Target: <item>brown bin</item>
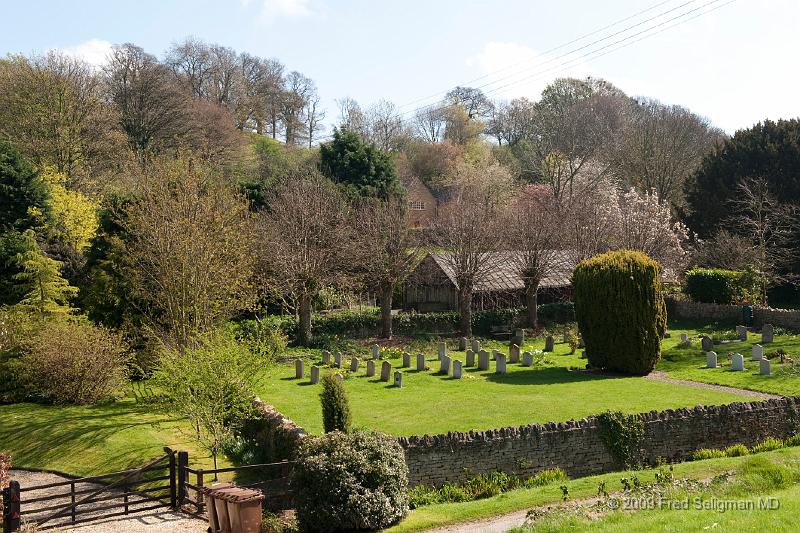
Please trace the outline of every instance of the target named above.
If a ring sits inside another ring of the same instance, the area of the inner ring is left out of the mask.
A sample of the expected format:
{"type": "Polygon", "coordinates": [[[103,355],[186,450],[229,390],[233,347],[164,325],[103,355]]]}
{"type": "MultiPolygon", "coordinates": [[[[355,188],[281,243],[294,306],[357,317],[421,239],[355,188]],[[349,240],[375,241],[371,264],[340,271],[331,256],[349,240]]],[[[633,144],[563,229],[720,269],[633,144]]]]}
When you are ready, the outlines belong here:
{"type": "Polygon", "coordinates": [[[217,509],[217,500],[216,495],[222,490],[236,486],[232,483],[219,483],[200,489],[204,495],[206,510],[209,522],[209,530],[214,533],[221,531],[227,533],[231,533],[231,528],[229,518],[227,512],[227,507],[226,502],[222,501],[220,506],[221,516],[217,509]]]}
{"type": "Polygon", "coordinates": [[[264,498],[263,494],[257,490],[236,487],[235,485],[226,484],[227,486],[215,491],[213,486],[208,490],[212,495],[218,524],[222,533],[260,533],[262,518],[262,502],[264,498]]]}

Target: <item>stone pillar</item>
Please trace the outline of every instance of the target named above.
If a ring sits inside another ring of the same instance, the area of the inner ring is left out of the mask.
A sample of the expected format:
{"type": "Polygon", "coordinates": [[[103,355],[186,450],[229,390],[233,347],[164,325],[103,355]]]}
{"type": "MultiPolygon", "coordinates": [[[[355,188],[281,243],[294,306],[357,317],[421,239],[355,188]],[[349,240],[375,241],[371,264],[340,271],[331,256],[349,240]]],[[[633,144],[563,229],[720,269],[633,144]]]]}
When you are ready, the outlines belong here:
{"type": "Polygon", "coordinates": [[[416,359],[416,367],[417,371],[424,371],[426,368],[426,362],[424,354],[419,353],[421,354],[417,354],[416,359]]]}
{"type": "Polygon", "coordinates": [[[762,330],[762,344],[772,343],[774,338],[774,328],[772,324],[764,324],[762,330]]]}
{"type": "Polygon", "coordinates": [[[744,364],[744,360],[742,354],[738,353],[734,353],[732,357],[731,370],[736,371],[745,371],[744,364]]]}
{"type": "Polygon", "coordinates": [[[304,376],[304,361],[301,359],[297,359],[295,362],[295,367],[296,379],[302,379],[304,376]]]}
{"type": "Polygon", "coordinates": [[[718,366],[717,357],[717,353],[713,351],[710,351],[706,353],[707,363],[707,368],[717,368],[718,366]]]}
{"type": "Polygon", "coordinates": [[[529,351],[525,351],[522,355],[522,365],[527,367],[531,367],[533,364],[533,357],[531,352],[529,351]]]}
{"type": "Polygon", "coordinates": [[[501,353],[497,355],[496,362],[496,373],[500,373],[503,374],[507,372],[506,363],[506,355],[501,353]]]}
{"type": "Polygon", "coordinates": [[[400,371],[395,371],[394,374],[394,386],[398,388],[402,388],[403,373],[400,371]]]}
{"type": "Polygon", "coordinates": [[[314,365],[315,366],[311,366],[310,373],[310,380],[311,384],[317,384],[319,381],[319,376],[320,370],[318,366],[314,365]]]}
{"type": "Polygon", "coordinates": [[[392,369],[390,361],[383,361],[381,368],[381,378],[380,376],[381,381],[389,382],[390,378],[392,369]]]}
{"type": "Polygon", "coordinates": [[[545,340],[545,346],[544,351],[547,352],[552,352],[554,349],[554,339],[552,336],[548,335],[545,340]]]}
{"type": "Polygon", "coordinates": [[[449,375],[450,371],[451,361],[451,357],[445,355],[440,358],[440,367],[439,374],[449,375]]]}
{"type": "Polygon", "coordinates": [[[328,351],[323,351],[322,354],[322,364],[328,366],[326,365],[330,365],[331,353],[328,351]]]}
{"type": "Polygon", "coordinates": [[[760,360],[760,374],[768,376],[771,375],[771,361],[765,358],[760,360]]]}
{"type": "Polygon", "coordinates": [[[470,367],[475,366],[475,352],[471,350],[467,350],[466,353],[466,361],[465,366],[470,367]]]}
{"type": "Polygon", "coordinates": [[[368,377],[372,377],[374,376],[376,372],[375,365],[375,361],[371,359],[367,361],[366,366],[366,376],[368,377]]]}
{"type": "Polygon", "coordinates": [[[713,341],[711,337],[707,336],[702,336],[701,339],[701,349],[705,352],[712,351],[713,349],[713,341]]]}
{"type": "Polygon", "coordinates": [[[519,363],[520,357],[520,348],[517,344],[513,344],[510,346],[509,357],[509,363],[519,363]]]}
{"type": "Polygon", "coordinates": [[[402,361],[402,366],[403,368],[407,368],[411,365],[410,361],[411,355],[407,352],[403,352],[402,361]]]}
{"type": "Polygon", "coordinates": [[[350,371],[354,373],[358,371],[359,365],[359,359],[354,356],[351,358],[350,371]]]}
{"type": "Polygon", "coordinates": [[[751,360],[756,361],[762,360],[763,356],[763,347],[759,344],[755,344],[752,348],[752,353],[751,360]]]}
{"type": "Polygon", "coordinates": [[[481,350],[478,354],[478,366],[479,370],[489,370],[489,353],[485,350],[481,350]]]}

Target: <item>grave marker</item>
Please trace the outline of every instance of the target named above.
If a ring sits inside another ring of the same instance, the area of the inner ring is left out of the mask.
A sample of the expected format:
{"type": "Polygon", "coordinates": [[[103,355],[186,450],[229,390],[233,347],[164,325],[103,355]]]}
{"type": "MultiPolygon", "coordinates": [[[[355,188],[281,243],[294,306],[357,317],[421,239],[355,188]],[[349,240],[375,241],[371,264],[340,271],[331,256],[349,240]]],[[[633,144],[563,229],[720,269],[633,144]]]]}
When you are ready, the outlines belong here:
{"type": "Polygon", "coordinates": [[[388,382],[390,378],[392,369],[390,361],[383,361],[381,368],[381,375],[380,377],[381,381],[388,382]]]}
{"type": "Polygon", "coordinates": [[[447,355],[447,347],[446,342],[440,342],[438,345],[438,356],[440,360],[447,355]]]}
{"type": "Polygon", "coordinates": [[[380,357],[380,346],[376,344],[375,343],[372,347],[372,358],[375,359],[379,359],[380,357]]]}
{"type": "Polygon", "coordinates": [[[354,356],[351,358],[350,371],[354,373],[358,371],[359,365],[359,359],[354,356]]]}
{"type": "Polygon", "coordinates": [[[407,368],[411,366],[411,361],[410,363],[411,355],[407,352],[403,352],[403,356],[402,361],[403,361],[402,366],[403,368],[407,368]]]}
{"type": "Polygon", "coordinates": [[[533,364],[533,356],[531,352],[527,351],[525,351],[522,355],[522,365],[528,367],[532,366],[533,364]]]}
{"type": "Polygon", "coordinates": [[[426,366],[426,363],[424,354],[419,353],[421,354],[417,354],[416,359],[416,367],[417,371],[424,371],[426,366]]]}
{"type": "Polygon", "coordinates": [[[330,360],[331,354],[329,351],[323,351],[322,354],[322,364],[326,366],[330,364],[330,360]]]}
{"type": "Polygon", "coordinates": [[[760,344],[755,344],[752,348],[752,355],[751,360],[756,361],[762,360],[763,356],[763,348],[760,344]]]}
{"type": "Polygon", "coordinates": [[[688,334],[684,333],[681,333],[680,336],[680,342],[683,343],[687,342],[689,341],[689,337],[688,334]]]}
{"type": "Polygon", "coordinates": [[[510,345],[509,358],[509,362],[513,364],[514,363],[519,363],[520,357],[520,347],[515,344],[510,345]]]}
{"type": "Polygon", "coordinates": [[[481,344],[479,340],[473,338],[471,342],[471,348],[473,352],[478,353],[481,349],[481,344]]]}
{"type": "Polygon", "coordinates": [[[295,362],[296,379],[302,379],[304,375],[304,363],[302,359],[297,359],[295,362]]]}
{"type": "Polygon", "coordinates": [[[736,327],[736,331],[740,341],[747,341],[748,331],[746,327],[741,325],[736,327]]]}
{"type": "Polygon", "coordinates": [[[718,368],[717,353],[713,351],[706,352],[707,368],[718,368]]]}
{"type": "Polygon", "coordinates": [[[554,349],[554,338],[550,335],[546,336],[544,352],[552,352],[554,349]]]}
{"type": "Polygon", "coordinates": [[[492,352],[492,360],[496,360],[498,355],[501,355],[501,353],[499,350],[493,349],[492,352]]]}
{"type": "Polygon", "coordinates": [[[479,370],[489,370],[489,353],[485,350],[481,350],[478,354],[478,366],[479,370]]]}
{"type": "Polygon", "coordinates": [[[771,375],[771,363],[769,359],[764,358],[760,360],[760,374],[768,376],[771,375]]]}
{"type": "Polygon", "coordinates": [[[440,358],[440,366],[439,373],[446,375],[449,375],[450,371],[451,359],[449,356],[445,355],[440,358]]]}
{"type": "Polygon", "coordinates": [[[744,364],[744,360],[742,354],[738,353],[734,353],[732,357],[731,370],[736,371],[745,371],[744,364]]]}
{"type": "Polygon", "coordinates": [[[336,352],[334,356],[334,366],[337,368],[342,368],[342,355],[340,352],[336,352]]]}
{"type": "Polygon", "coordinates": [[[311,365],[310,376],[310,383],[313,384],[317,384],[319,381],[319,367],[315,365],[313,365],[312,367],[311,365]]]}
{"type": "Polygon", "coordinates": [[[475,366],[475,352],[471,350],[467,350],[466,353],[466,361],[465,366],[470,367],[475,366]]]}
{"type": "Polygon", "coordinates": [[[453,363],[453,370],[452,375],[454,379],[461,379],[462,377],[462,362],[459,360],[454,360],[453,363]]]}
{"type": "Polygon", "coordinates": [[[774,338],[774,328],[772,324],[764,324],[762,330],[762,344],[772,343],[774,338]]]}
{"type": "Polygon", "coordinates": [[[402,388],[403,373],[400,371],[395,371],[394,374],[394,386],[398,388],[402,388]]]}
{"type": "Polygon", "coordinates": [[[506,363],[506,355],[501,353],[497,355],[496,364],[496,373],[500,373],[503,374],[507,372],[506,363]]]}
{"type": "Polygon", "coordinates": [[[372,377],[374,376],[376,372],[375,365],[375,361],[373,360],[368,360],[366,366],[366,376],[368,377],[372,377]]]}
{"type": "Polygon", "coordinates": [[[467,341],[466,337],[461,337],[459,340],[459,351],[465,351],[467,348],[467,341]]]}
{"type": "Polygon", "coordinates": [[[701,339],[701,349],[706,352],[714,350],[713,349],[713,340],[711,337],[707,336],[702,336],[701,339]]]}
{"type": "Polygon", "coordinates": [[[344,376],[340,373],[336,373],[338,374],[335,374],[335,379],[336,379],[341,382],[345,381],[344,380],[344,376]]]}

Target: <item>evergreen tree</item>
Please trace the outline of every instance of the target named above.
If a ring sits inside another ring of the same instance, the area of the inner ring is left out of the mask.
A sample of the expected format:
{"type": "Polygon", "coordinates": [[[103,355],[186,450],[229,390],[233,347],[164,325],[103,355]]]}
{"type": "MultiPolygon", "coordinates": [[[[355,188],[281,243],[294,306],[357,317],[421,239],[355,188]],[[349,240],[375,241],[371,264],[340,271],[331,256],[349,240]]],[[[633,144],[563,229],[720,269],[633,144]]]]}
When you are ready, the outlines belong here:
{"type": "Polygon", "coordinates": [[[46,220],[49,213],[49,196],[47,184],[41,179],[36,171],[20,154],[15,148],[5,141],[0,141],[0,232],[17,231],[21,232],[33,227],[46,220]]]}
{"type": "Polygon", "coordinates": [[[322,380],[322,391],[320,395],[322,405],[323,423],[325,432],[340,431],[346,433],[351,431],[352,417],[347,392],[339,377],[334,374],[326,374],[322,380]]]}
{"type": "Polygon", "coordinates": [[[394,161],[390,155],[380,150],[373,144],[364,143],[356,132],[343,128],[334,130],[333,141],[320,146],[321,170],[325,175],[345,188],[348,192],[369,197],[389,198],[389,196],[402,193],[403,189],[398,179],[394,161]]]}
{"type": "Polygon", "coordinates": [[[73,309],[69,306],[69,299],[77,294],[77,289],[73,287],[61,276],[60,269],[61,263],[48,257],[43,253],[36,240],[36,236],[33,230],[26,230],[23,234],[26,251],[17,254],[17,262],[22,271],[14,275],[14,279],[21,285],[23,294],[20,306],[36,312],[41,316],[52,314],[63,314],[69,312],[73,309]]]}

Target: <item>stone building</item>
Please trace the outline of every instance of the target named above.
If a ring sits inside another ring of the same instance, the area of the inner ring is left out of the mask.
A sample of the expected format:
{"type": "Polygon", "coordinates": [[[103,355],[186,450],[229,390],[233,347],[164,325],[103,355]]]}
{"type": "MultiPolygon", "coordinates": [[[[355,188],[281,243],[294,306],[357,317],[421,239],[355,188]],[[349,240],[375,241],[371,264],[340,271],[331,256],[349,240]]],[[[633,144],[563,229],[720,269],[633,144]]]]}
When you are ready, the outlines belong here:
{"type": "Polygon", "coordinates": [[[439,202],[430,189],[418,178],[414,176],[401,177],[401,179],[407,191],[407,197],[409,209],[409,215],[411,226],[417,229],[428,228],[437,215],[439,202]]]}

